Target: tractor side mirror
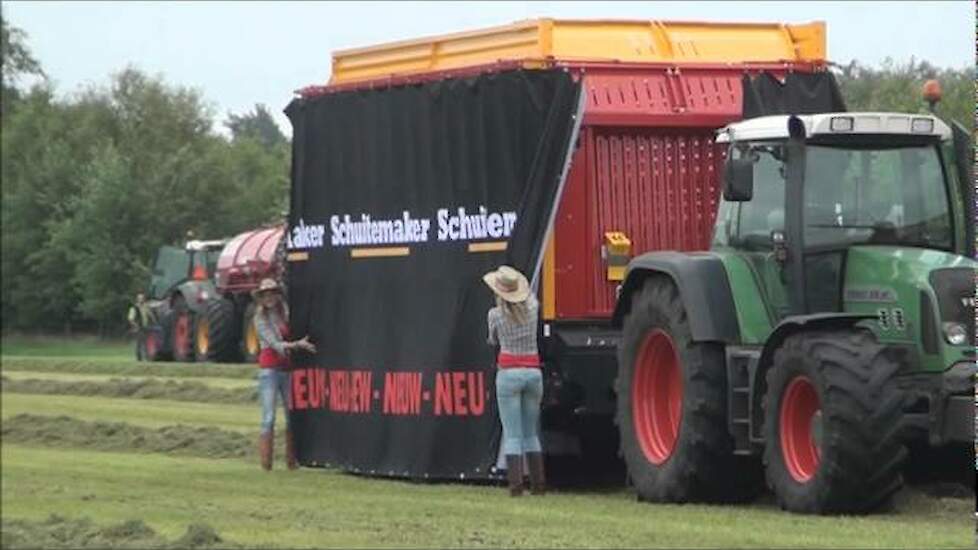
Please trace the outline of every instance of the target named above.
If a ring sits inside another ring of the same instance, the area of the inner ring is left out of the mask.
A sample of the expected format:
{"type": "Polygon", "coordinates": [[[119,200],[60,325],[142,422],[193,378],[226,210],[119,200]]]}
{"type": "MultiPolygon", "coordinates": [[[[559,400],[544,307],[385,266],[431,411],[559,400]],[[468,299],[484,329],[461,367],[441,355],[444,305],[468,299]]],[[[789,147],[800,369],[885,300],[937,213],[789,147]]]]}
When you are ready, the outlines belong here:
{"type": "Polygon", "coordinates": [[[732,202],[744,202],[752,200],[753,192],[753,171],[754,159],[752,154],[748,151],[744,151],[735,156],[733,148],[725,161],[724,170],[723,199],[732,202]]]}

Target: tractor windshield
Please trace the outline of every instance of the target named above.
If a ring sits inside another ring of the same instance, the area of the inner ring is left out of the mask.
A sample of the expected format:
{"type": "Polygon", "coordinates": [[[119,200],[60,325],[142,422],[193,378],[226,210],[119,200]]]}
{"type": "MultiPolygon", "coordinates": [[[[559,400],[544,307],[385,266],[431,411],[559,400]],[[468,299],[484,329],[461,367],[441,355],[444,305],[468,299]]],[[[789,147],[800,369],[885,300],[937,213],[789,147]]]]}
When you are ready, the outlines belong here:
{"type": "Polygon", "coordinates": [[[951,219],[944,173],[936,146],[909,146],[885,148],[862,148],[810,145],[807,149],[805,184],[805,247],[845,247],[862,243],[913,246],[949,250],[952,246],[951,219]]]}

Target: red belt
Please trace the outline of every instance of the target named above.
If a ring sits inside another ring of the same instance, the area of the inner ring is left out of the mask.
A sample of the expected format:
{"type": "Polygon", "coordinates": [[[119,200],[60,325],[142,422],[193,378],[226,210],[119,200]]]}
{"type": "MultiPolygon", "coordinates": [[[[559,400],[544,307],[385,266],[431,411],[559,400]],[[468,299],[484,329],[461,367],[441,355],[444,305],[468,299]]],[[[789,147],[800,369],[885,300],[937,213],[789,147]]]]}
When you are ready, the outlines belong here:
{"type": "Polygon", "coordinates": [[[542,365],[538,354],[534,354],[520,355],[504,353],[498,353],[497,362],[498,367],[502,369],[511,368],[521,368],[534,367],[538,368],[542,365]]]}

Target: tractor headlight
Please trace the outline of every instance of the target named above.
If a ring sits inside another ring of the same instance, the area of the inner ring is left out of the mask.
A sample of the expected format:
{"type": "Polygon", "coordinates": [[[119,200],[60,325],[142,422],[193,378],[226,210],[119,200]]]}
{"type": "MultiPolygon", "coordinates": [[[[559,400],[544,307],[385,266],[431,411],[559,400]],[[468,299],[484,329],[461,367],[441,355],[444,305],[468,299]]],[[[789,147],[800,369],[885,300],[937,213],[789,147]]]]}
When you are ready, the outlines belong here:
{"type": "Polygon", "coordinates": [[[965,326],[959,323],[949,322],[943,325],[945,337],[948,343],[955,345],[961,345],[966,343],[968,336],[965,326]]]}
{"type": "Polygon", "coordinates": [[[927,118],[913,118],[911,125],[911,133],[933,133],[934,129],[934,123],[933,119],[927,118]]]}

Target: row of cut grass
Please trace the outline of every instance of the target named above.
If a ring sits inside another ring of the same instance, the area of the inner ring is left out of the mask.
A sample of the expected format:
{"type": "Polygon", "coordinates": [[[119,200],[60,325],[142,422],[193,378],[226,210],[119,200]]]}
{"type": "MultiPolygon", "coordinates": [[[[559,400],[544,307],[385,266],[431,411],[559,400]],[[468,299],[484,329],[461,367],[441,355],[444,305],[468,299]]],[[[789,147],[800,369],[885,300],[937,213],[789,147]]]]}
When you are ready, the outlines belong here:
{"type": "MultiPolygon", "coordinates": [[[[123,379],[134,382],[165,382],[171,380],[178,380],[186,377],[174,376],[122,376],[110,374],[96,374],[65,372],[45,372],[29,370],[16,370],[0,369],[3,377],[16,381],[23,380],[37,380],[52,381],[62,383],[103,383],[123,379]]],[[[193,382],[202,384],[208,387],[226,389],[256,388],[256,381],[249,379],[208,377],[191,377],[193,382]]]]}
{"type": "Polygon", "coordinates": [[[194,377],[244,379],[250,379],[255,377],[257,369],[256,365],[244,364],[181,363],[162,363],[139,362],[129,359],[57,358],[35,357],[11,357],[5,356],[0,359],[0,371],[19,371],[129,376],[174,377],[189,378],[194,377]]]}
{"type": "Polygon", "coordinates": [[[53,506],[69,517],[88,516],[101,523],[140,518],[167,537],[177,537],[190,521],[205,521],[232,542],[290,547],[801,547],[966,547],[971,541],[966,501],[946,503],[912,494],[904,495],[899,514],[838,518],[789,515],[771,506],[646,505],[623,493],[582,495],[554,493],[542,498],[511,499],[501,487],[448,484],[421,484],[357,477],[327,470],[309,469],[263,473],[252,463],[126,453],[58,450],[17,444],[3,446],[4,479],[2,501],[5,515],[32,520],[46,518],[53,506]]]}

